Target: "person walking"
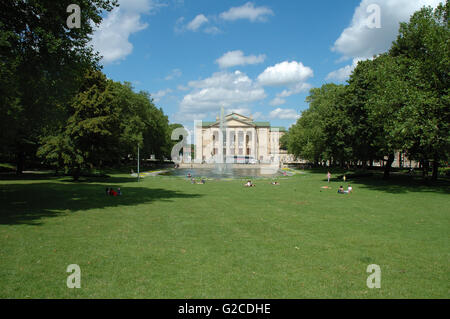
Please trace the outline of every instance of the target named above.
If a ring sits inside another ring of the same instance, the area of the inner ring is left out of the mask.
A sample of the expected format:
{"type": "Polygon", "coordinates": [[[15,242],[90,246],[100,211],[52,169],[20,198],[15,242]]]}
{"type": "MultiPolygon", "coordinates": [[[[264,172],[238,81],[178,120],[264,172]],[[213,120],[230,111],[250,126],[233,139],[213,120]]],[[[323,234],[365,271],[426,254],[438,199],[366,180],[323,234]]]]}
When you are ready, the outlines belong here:
{"type": "Polygon", "coordinates": [[[331,178],[331,174],[329,170],[327,174],[328,183],[329,183],[331,178]]]}

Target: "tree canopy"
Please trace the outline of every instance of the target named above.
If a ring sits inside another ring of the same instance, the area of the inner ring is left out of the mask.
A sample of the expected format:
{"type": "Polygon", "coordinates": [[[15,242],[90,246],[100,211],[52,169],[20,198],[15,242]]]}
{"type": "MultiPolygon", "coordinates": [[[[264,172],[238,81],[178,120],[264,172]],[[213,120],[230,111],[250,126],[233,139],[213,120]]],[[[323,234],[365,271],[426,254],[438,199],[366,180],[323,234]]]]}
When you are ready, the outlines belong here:
{"type": "Polygon", "coordinates": [[[413,14],[408,23],[401,23],[398,36],[388,52],[360,62],[353,71],[346,85],[326,84],[319,88],[312,88],[306,100],[310,106],[289,130],[287,140],[288,150],[295,155],[317,163],[326,161],[330,164],[342,164],[361,161],[364,165],[370,160],[385,160],[385,178],[389,178],[389,171],[394,158],[394,153],[398,151],[406,153],[409,157],[421,161],[426,167],[429,161],[433,163],[433,179],[437,178],[438,167],[441,162],[448,162],[450,147],[450,113],[449,104],[450,40],[449,16],[450,6],[448,0],[444,4],[440,4],[437,8],[425,7],[413,14]]]}

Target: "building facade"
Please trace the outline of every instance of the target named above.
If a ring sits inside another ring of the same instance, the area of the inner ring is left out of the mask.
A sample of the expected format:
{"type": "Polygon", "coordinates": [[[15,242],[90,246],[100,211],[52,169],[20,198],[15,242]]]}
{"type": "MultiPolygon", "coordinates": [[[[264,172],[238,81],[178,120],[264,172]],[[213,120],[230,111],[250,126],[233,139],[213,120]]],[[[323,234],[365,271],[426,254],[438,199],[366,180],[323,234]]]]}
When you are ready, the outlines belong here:
{"type": "Polygon", "coordinates": [[[254,164],[258,163],[262,164],[285,160],[288,156],[286,151],[280,150],[279,143],[279,139],[286,131],[284,127],[272,127],[269,122],[256,122],[252,118],[235,113],[224,116],[223,127],[218,116],[214,122],[197,121],[195,125],[195,162],[200,163],[211,163],[220,161],[222,159],[227,162],[232,163],[240,159],[245,158],[250,164],[254,164]]]}

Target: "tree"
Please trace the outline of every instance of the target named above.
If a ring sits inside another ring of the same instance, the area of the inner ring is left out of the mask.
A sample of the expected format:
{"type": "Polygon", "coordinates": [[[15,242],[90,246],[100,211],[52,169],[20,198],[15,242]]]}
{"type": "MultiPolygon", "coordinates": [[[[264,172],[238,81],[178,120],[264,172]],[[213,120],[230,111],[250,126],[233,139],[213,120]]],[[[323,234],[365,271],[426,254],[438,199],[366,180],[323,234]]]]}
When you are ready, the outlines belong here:
{"type": "Polygon", "coordinates": [[[338,160],[341,165],[351,158],[351,150],[348,146],[351,140],[352,132],[352,124],[346,114],[345,102],[346,98],[346,86],[333,84],[324,84],[322,87],[310,89],[310,94],[305,100],[310,104],[309,109],[303,112],[301,117],[297,122],[289,131],[287,140],[288,150],[295,155],[312,161],[316,164],[322,161],[329,161],[330,165],[338,160]]]}
{"type": "Polygon", "coordinates": [[[5,0],[0,3],[0,60],[2,64],[0,75],[0,85],[8,90],[1,100],[0,114],[7,125],[7,132],[1,131],[0,142],[3,146],[3,152],[16,154],[17,173],[21,173],[26,156],[34,155],[41,137],[55,130],[66,117],[64,107],[78,89],[78,83],[87,68],[99,68],[98,63],[99,57],[88,44],[94,26],[102,22],[101,14],[103,10],[110,11],[116,4],[116,0],[80,0],[82,27],[69,29],[66,23],[67,15],[66,8],[73,1],[67,0],[56,1],[50,0],[5,0]],[[10,85],[2,86],[9,81],[10,85]]]}
{"type": "Polygon", "coordinates": [[[168,129],[167,117],[153,105],[147,93],[143,92],[135,93],[130,83],[121,83],[110,80],[101,72],[96,70],[91,70],[86,73],[84,80],[80,87],[80,91],[73,99],[68,109],[69,117],[57,134],[47,136],[41,140],[42,144],[38,151],[38,155],[44,159],[47,163],[56,167],[63,165],[71,172],[76,181],[83,170],[120,164],[123,159],[135,154],[137,146],[141,147],[143,155],[155,154],[159,155],[164,152],[167,142],[166,138],[168,129]]]}
{"type": "Polygon", "coordinates": [[[439,162],[443,160],[448,160],[450,149],[450,100],[449,93],[450,87],[449,83],[450,65],[450,23],[449,19],[450,5],[448,0],[445,4],[441,4],[434,10],[430,7],[425,7],[413,14],[408,23],[401,23],[398,36],[390,50],[391,55],[404,61],[407,67],[409,86],[414,94],[410,94],[405,110],[404,119],[409,134],[408,138],[409,142],[408,151],[411,155],[426,162],[433,161],[433,180],[437,179],[439,162]]]}
{"type": "Polygon", "coordinates": [[[325,150],[325,137],[323,132],[322,124],[319,117],[319,114],[310,109],[308,109],[302,112],[301,117],[297,120],[296,124],[292,125],[288,133],[288,151],[294,155],[294,156],[303,158],[313,162],[316,164],[323,158],[323,154],[325,150]]]}

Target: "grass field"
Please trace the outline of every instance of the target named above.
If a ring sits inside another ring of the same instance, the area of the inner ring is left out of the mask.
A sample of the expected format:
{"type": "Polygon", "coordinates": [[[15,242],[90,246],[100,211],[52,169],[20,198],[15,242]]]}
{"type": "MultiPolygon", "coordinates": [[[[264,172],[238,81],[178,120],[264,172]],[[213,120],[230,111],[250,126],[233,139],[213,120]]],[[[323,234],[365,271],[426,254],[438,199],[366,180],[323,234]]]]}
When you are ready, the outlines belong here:
{"type": "Polygon", "coordinates": [[[256,188],[245,188],[242,180],[208,180],[205,185],[193,185],[187,179],[168,177],[147,177],[138,182],[126,175],[117,174],[107,179],[96,179],[74,183],[68,177],[60,178],[42,175],[26,175],[20,179],[0,179],[0,298],[450,298],[450,185],[446,181],[430,186],[406,176],[385,183],[377,176],[348,181],[354,188],[354,194],[342,195],[336,193],[341,181],[331,181],[331,191],[319,188],[327,184],[325,173],[304,172],[291,177],[278,178],[279,186],[270,185],[270,180],[256,180],[256,188]],[[369,289],[366,285],[368,264],[378,264],[381,268],[381,289],[369,289]],[[69,289],[66,285],[68,264],[78,264],[81,269],[81,289],[69,289]],[[105,196],[105,187],[121,187],[123,195],[119,197],[105,196]]]}

